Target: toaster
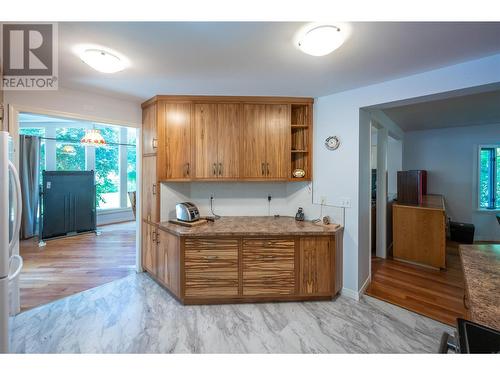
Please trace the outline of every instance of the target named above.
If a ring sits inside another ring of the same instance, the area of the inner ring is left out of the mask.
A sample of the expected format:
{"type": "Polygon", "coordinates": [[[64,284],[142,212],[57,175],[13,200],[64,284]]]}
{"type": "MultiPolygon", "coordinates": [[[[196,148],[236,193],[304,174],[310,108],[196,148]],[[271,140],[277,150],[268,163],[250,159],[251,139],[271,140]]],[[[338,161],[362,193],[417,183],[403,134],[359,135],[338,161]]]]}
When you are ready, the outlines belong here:
{"type": "Polygon", "coordinates": [[[176,216],[178,221],[193,222],[199,220],[200,216],[199,211],[196,205],[190,202],[184,202],[176,204],[176,216]]]}

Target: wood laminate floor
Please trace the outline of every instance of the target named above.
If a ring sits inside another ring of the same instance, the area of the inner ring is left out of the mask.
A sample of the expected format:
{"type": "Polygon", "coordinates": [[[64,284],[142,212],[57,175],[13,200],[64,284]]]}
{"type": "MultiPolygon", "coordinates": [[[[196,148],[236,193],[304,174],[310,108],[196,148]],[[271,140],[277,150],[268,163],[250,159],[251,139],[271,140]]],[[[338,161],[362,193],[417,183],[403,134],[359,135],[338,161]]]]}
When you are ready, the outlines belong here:
{"type": "Polygon", "coordinates": [[[372,257],[372,281],[366,291],[367,295],[374,297],[399,306],[449,325],[456,326],[456,318],[465,316],[465,309],[463,304],[464,288],[464,278],[458,253],[458,245],[453,243],[447,244],[447,270],[436,270],[390,259],[384,259],[372,257]]]}
{"type": "Polygon", "coordinates": [[[37,238],[21,241],[20,246],[20,252],[24,260],[24,266],[20,275],[20,290],[21,310],[26,310],[127,276],[135,271],[135,221],[98,227],[101,235],[97,236],[93,233],[47,241],[45,247],[39,247],[37,238]]]}

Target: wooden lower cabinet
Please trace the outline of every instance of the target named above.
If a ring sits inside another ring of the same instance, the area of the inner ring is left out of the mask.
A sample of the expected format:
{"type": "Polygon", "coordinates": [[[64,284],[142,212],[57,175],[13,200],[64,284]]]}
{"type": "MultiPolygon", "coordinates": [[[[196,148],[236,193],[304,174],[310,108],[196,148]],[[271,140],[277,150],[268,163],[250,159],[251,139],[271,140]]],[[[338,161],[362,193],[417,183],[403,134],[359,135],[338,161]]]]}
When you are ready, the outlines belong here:
{"type": "Polygon", "coordinates": [[[291,295],[295,293],[295,241],[292,239],[244,239],[242,245],[243,263],[243,296],[271,295],[291,295]]]}
{"type": "Polygon", "coordinates": [[[165,231],[159,230],[157,236],[157,247],[156,251],[157,257],[157,273],[155,277],[175,293],[180,293],[180,269],[178,265],[180,260],[179,239],[180,238],[165,231]]]}
{"type": "Polygon", "coordinates": [[[299,289],[301,294],[310,295],[332,294],[333,288],[332,252],[330,248],[330,237],[304,237],[300,239],[300,247],[299,258],[300,256],[299,289]]]}
{"type": "Polygon", "coordinates": [[[342,232],[326,236],[300,236],[277,238],[236,237],[226,236],[201,238],[180,236],[157,228],[158,234],[150,234],[157,229],[150,224],[144,223],[143,248],[143,267],[149,273],[181,302],[185,304],[204,304],[273,301],[312,300],[330,299],[338,293],[342,286],[342,232]]]}
{"type": "Polygon", "coordinates": [[[157,229],[155,225],[147,222],[143,222],[142,227],[142,250],[141,254],[142,262],[142,267],[149,273],[156,276],[157,272],[157,259],[156,248],[157,246],[156,241],[156,237],[157,229]]]}
{"type": "Polygon", "coordinates": [[[185,297],[205,297],[238,296],[238,258],[239,244],[237,239],[207,239],[189,238],[185,240],[184,251],[185,297]]]}

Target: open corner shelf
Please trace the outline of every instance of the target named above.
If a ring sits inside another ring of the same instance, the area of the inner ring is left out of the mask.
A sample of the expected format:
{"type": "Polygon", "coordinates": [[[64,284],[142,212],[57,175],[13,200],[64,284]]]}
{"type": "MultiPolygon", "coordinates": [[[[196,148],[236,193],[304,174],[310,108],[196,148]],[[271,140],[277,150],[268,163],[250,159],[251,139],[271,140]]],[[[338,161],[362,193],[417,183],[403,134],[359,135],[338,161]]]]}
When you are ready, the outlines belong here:
{"type": "Polygon", "coordinates": [[[311,156],[308,151],[311,150],[312,134],[311,135],[312,126],[312,106],[308,104],[291,104],[291,148],[290,152],[291,156],[291,168],[290,181],[305,181],[310,180],[312,175],[311,170],[311,156]],[[306,175],[302,178],[297,178],[293,177],[293,171],[296,169],[303,169],[306,175]]]}

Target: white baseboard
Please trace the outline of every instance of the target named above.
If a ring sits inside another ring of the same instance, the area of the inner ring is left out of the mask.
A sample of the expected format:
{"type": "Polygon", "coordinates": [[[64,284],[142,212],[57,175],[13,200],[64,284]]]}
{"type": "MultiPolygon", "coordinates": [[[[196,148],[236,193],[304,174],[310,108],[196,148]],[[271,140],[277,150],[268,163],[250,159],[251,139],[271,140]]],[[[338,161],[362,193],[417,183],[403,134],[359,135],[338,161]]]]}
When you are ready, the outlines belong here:
{"type": "Polygon", "coordinates": [[[359,293],[356,291],[351,289],[343,288],[341,291],[341,295],[353,299],[357,301],[359,301],[359,293]]]}
{"type": "Polygon", "coordinates": [[[132,209],[128,209],[124,210],[113,210],[108,212],[102,211],[97,213],[97,226],[127,221],[131,221],[135,220],[132,209]]]}
{"type": "Polygon", "coordinates": [[[358,299],[364,294],[369,285],[371,281],[371,276],[368,276],[368,277],[362,285],[358,293],[358,299]]]}
{"type": "Polygon", "coordinates": [[[341,294],[346,297],[359,301],[361,296],[362,296],[369,285],[371,280],[371,277],[369,276],[362,285],[359,291],[351,290],[353,289],[344,288],[341,290],[341,294]]]}

